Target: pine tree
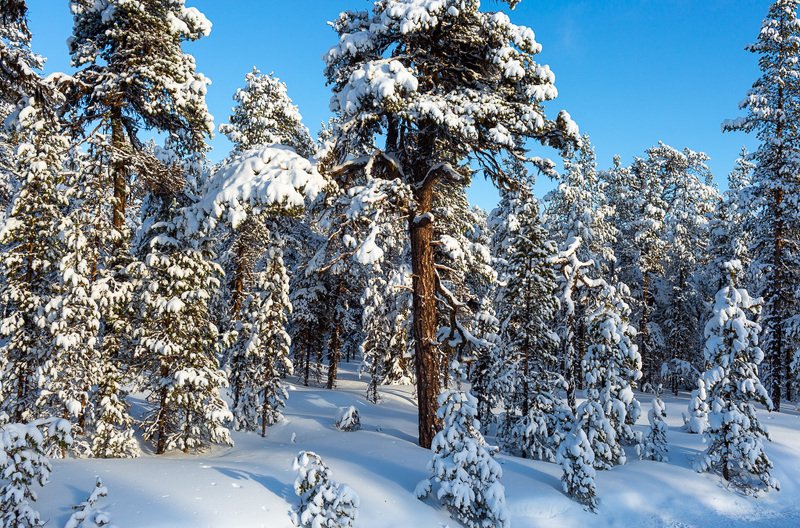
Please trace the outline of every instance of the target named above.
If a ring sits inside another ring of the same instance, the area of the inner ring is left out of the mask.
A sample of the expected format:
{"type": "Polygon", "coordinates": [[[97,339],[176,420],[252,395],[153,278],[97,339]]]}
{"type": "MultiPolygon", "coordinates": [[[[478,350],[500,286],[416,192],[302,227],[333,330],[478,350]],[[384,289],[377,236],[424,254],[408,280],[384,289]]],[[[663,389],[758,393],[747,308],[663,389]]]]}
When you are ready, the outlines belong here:
{"type": "Polygon", "coordinates": [[[799,107],[800,89],[797,79],[800,74],[800,23],[797,16],[798,0],[776,0],[770,7],[756,42],[745,49],[758,55],[761,75],[754,83],[740,107],[747,115],[723,123],[723,130],[754,133],[761,144],[749,159],[757,164],[753,173],[750,193],[754,199],[754,209],[760,212],[753,239],[754,263],[761,271],[760,287],[757,292],[764,300],[763,316],[764,338],[762,343],[769,367],[771,397],[775,410],[780,410],[781,399],[792,400],[791,354],[796,347],[787,334],[787,326],[791,317],[798,312],[797,282],[800,269],[798,238],[800,217],[797,213],[800,196],[796,175],[799,169],[796,152],[800,145],[799,107]]]}
{"type": "Polygon", "coordinates": [[[381,400],[378,389],[381,385],[408,384],[413,380],[413,375],[410,371],[410,354],[407,333],[407,322],[410,314],[409,297],[402,288],[410,282],[406,272],[402,270],[392,272],[387,282],[382,273],[374,269],[370,274],[362,298],[362,327],[365,336],[360,347],[363,362],[358,373],[369,376],[367,399],[376,404],[381,400]]]}
{"type": "Polygon", "coordinates": [[[510,527],[509,514],[505,504],[505,490],[499,480],[502,476],[502,469],[493,457],[497,448],[487,444],[480,432],[480,424],[477,420],[477,400],[472,394],[458,390],[445,390],[439,397],[439,415],[445,426],[435,437],[432,446],[433,458],[428,465],[429,478],[420,482],[415,493],[421,500],[430,494],[434,483],[438,485],[437,497],[450,511],[452,516],[470,528],[510,527]]]}
{"type": "Polygon", "coordinates": [[[652,399],[652,406],[648,413],[648,420],[650,425],[650,429],[644,440],[641,452],[642,457],[648,459],[661,462],[668,462],[667,454],[668,450],[667,435],[666,437],[667,427],[665,422],[666,414],[666,407],[660,396],[660,392],[652,399]]]}
{"type": "Polygon", "coordinates": [[[293,462],[293,468],[298,474],[294,484],[295,493],[300,497],[300,503],[298,509],[291,512],[291,519],[295,526],[307,528],[351,528],[358,516],[359,496],[349,487],[332,480],[330,470],[316,453],[305,451],[301,451],[293,462]]]}
{"type": "Polygon", "coordinates": [[[227,124],[220,125],[219,129],[234,145],[235,150],[240,152],[252,148],[269,144],[279,144],[291,146],[303,157],[309,157],[314,153],[315,147],[307,128],[302,124],[302,118],[297,108],[288,96],[286,85],[272,74],[264,75],[255,68],[245,76],[246,86],[235,93],[234,98],[237,104],[227,124]]]}
{"type": "Polygon", "coordinates": [[[41,95],[40,79],[37,70],[41,70],[44,64],[44,59],[31,51],[30,46],[31,34],[28,27],[26,0],[0,0],[0,103],[15,105],[21,97],[26,96],[36,97],[41,95]]]}
{"type": "MultiPolygon", "coordinates": [[[[605,418],[609,421],[618,441],[633,444],[640,443],[640,435],[631,428],[641,414],[640,405],[632,391],[641,376],[641,359],[637,345],[633,343],[636,333],[629,323],[630,309],[625,300],[627,289],[623,284],[616,288],[611,286],[605,286],[599,295],[599,304],[590,315],[588,319],[588,348],[582,364],[588,388],[587,399],[597,403],[602,407],[605,418]]],[[[624,453],[618,463],[625,463],[624,453]]]]}
{"type": "Polygon", "coordinates": [[[64,528],[100,528],[110,524],[110,515],[106,512],[96,507],[96,504],[99,499],[107,497],[108,493],[107,487],[103,485],[101,478],[97,476],[94,488],[87,500],[72,508],[76,510],[69,518],[64,528]]]}
{"type": "Polygon", "coordinates": [[[44,526],[39,514],[34,508],[34,503],[37,499],[36,486],[41,487],[48,482],[52,467],[47,453],[53,450],[64,451],[71,444],[70,425],[66,420],[52,419],[37,419],[25,424],[8,422],[8,415],[0,411],[0,498],[0,525],[4,528],[30,528],[44,526]]]}
{"type": "Polygon", "coordinates": [[[280,378],[293,372],[293,368],[289,356],[291,340],[286,330],[287,318],[292,306],[288,296],[289,282],[281,248],[272,246],[267,252],[265,269],[257,274],[257,285],[254,293],[250,295],[243,305],[242,327],[239,333],[239,339],[233,351],[232,363],[235,367],[231,374],[231,385],[239,388],[234,398],[233,416],[235,429],[255,431],[260,427],[261,435],[266,437],[266,427],[280,421],[288,394],[280,378]]]}
{"type": "MultiPolygon", "coordinates": [[[[374,3],[372,12],[343,12],[333,25],[340,42],[325,55],[327,81],[333,85],[332,110],[340,115],[341,125],[336,150],[341,164],[351,153],[360,157],[342,167],[343,171],[371,164],[408,186],[414,196],[414,209],[408,213],[408,234],[413,281],[413,329],[419,412],[419,439],[422,446],[429,447],[437,429],[436,398],[442,385],[442,355],[435,345],[438,322],[437,295],[444,307],[457,314],[461,306],[438,281],[432,244],[437,223],[433,211],[436,195],[448,188],[464,188],[473,172],[468,160],[503,187],[509,179],[495,162],[495,155],[507,150],[521,158],[521,138],[530,137],[559,148],[577,135],[577,128],[565,112],[555,121],[546,120],[541,103],[556,96],[551,72],[534,61],[540,47],[529,29],[513,25],[505,14],[480,12],[478,0],[448,0],[434,3],[417,0],[389,0],[374,3]],[[385,140],[385,149],[373,149],[378,136],[385,140]],[[470,74],[464,75],[464,62],[470,62],[470,74]]],[[[553,165],[541,162],[542,169],[551,170],[553,165]]]]}
{"type": "Polygon", "coordinates": [[[771,410],[772,406],[768,393],[759,380],[758,367],[765,356],[758,345],[761,328],[754,320],[761,308],[761,299],[752,299],[745,290],[737,287],[737,276],[741,274],[741,264],[737,261],[729,261],[725,266],[730,282],[718,292],[715,298],[714,315],[707,323],[705,357],[710,367],[703,375],[706,397],[710,409],[707,428],[708,448],[697,464],[698,471],[719,471],[725,480],[748,492],[754,492],[760,489],[779,488],[779,482],[769,473],[773,465],[764,451],[763,440],[768,438],[766,430],[760,425],[753,402],[761,403],[771,410]]]}
{"type": "Polygon", "coordinates": [[[198,236],[189,238],[179,207],[181,196],[151,195],[145,209],[146,214],[140,247],[142,257],[141,286],[138,295],[140,310],[135,336],[137,344],[134,360],[146,374],[145,385],[153,409],[143,423],[145,438],[154,442],[157,455],[172,449],[190,451],[203,449],[211,443],[232,444],[231,438],[225,424],[232,417],[218,391],[227,385],[227,378],[219,368],[217,357],[222,352],[222,344],[217,326],[211,317],[209,303],[214,291],[220,287],[222,269],[215,262],[208,240],[198,236]]]}
{"type": "Polygon", "coordinates": [[[0,329],[3,340],[0,346],[0,360],[3,374],[2,411],[6,411],[14,422],[27,421],[48,414],[39,404],[49,364],[53,360],[55,339],[47,324],[47,307],[53,296],[51,285],[58,282],[58,266],[65,252],[63,243],[57,235],[68,204],[59,187],[64,183],[66,155],[69,143],[60,130],[59,125],[35,99],[23,98],[13,117],[12,124],[17,145],[15,157],[16,171],[20,178],[20,184],[0,231],[1,262],[0,269],[0,306],[5,307],[0,329]]]}
{"type": "Polygon", "coordinates": [[[584,430],[584,426],[580,422],[576,422],[573,428],[559,445],[556,461],[562,468],[562,484],[565,492],[579,502],[587,506],[590,510],[595,511],[597,507],[595,476],[596,476],[594,454],[593,448],[584,430]]]}
{"type": "Polygon", "coordinates": [[[556,373],[558,338],[552,331],[558,306],[555,275],[550,260],[556,252],[552,244],[546,242],[535,199],[529,192],[522,192],[509,200],[510,206],[505,230],[508,241],[501,281],[506,285],[498,290],[497,311],[503,315],[500,326],[499,358],[495,363],[488,392],[495,394],[502,402],[505,414],[501,437],[505,446],[514,446],[514,451],[533,458],[553,460],[562,434],[560,420],[567,411],[557,392],[564,386],[564,380],[556,373]]]}

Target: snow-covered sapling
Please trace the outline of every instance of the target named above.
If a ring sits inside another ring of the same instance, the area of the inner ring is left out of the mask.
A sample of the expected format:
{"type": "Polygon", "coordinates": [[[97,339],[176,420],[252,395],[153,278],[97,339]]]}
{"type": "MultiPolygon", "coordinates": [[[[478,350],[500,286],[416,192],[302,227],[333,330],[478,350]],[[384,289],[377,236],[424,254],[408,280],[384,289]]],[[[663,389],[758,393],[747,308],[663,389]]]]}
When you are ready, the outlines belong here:
{"type": "Polygon", "coordinates": [[[350,487],[333,481],[329,469],[318,455],[309,451],[300,451],[293,463],[293,468],[298,474],[294,484],[295,493],[300,497],[299,507],[290,514],[292,522],[295,526],[307,528],[348,528],[352,527],[357,517],[359,502],[359,497],[350,487]]]}
{"type": "Polygon", "coordinates": [[[32,505],[38,498],[33,486],[44,486],[48,481],[52,468],[47,454],[50,449],[65,449],[72,441],[70,424],[66,420],[54,419],[40,419],[26,424],[8,423],[8,416],[2,412],[0,416],[0,528],[22,528],[42,526],[42,522],[38,513],[32,505]]]}
{"type": "Polygon", "coordinates": [[[336,428],[342,431],[348,432],[355,431],[361,428],[360,415],[357,408],[353,406],[351,406],[340,409],[340,412],[335,424],[336,428]]]}
{"type": "Polygon", "coordinates": [[[593,449],[580,423],[577,421],[572,431],[568,433],[566,437],[559,447],[556,458],[557,463],[562,467],[562,483],[564,491],[570,496],[593,511],[596,510],[597,504],[595,479],[596,473],[593,449]]]}
{"type": "Polygon", "coordinates": [[[101,478],[97,476],[95,487],[87,499],[87,500],[73,507],[75,511],[71,516],[63,528],[100,528],[102,527],[111,528],[110,521],[110,515],[106,512],[97,508],[95,503],[100,499],[105,497],[109,494],[107,487],[103,485],[101,478]]]}
{"type": "Polygon", "coordinates": [[[736,279],[742,270],[740,261],[735,260],[722,264],[729,277],[729,283],[716,294],[713,313],[705,328],[706,344],[704,352],[706,362],[710,367],[703,375],[703,382],[706,388],[709,411],[707,435],[708,447],[696,466],[697,471],[719,471],[724,479],[746,492],[754,492],[764,489],[779,489],[779,482],[769,473],[773,466],[764,449],[763,441],[768,438],[767,432],[760,424],[752,401],[760,403],[770,410],[774,407],[758,376],[758,367],[765,356],[757,344],[762,327],[753,320],[761,308],[761,299],[752,299],[744,288],[736,288],[736,279]]]}
{"type": "Polygon", "coordinates": [[[666,433],[667,427],[665,422],[666,414],[666,407],[660,396],[660,389],[652,401],[652,407],[648,413],[648,420],[650,424],[650,428],[649,432],[645,438],[641,452],[642,457],[648,459],[661,462],[668,462],[667,454],[668,448],[666,433]]]}
{"type": "Polygon", "coordinates": [[[493,456],[497,448],[486,443],[480,431],[480,425],[477,419],[477,400],[471,393],[454,390],[446,390],[440,395],[438,415],[444,424],[443,430],[436,434],[432,443],[433,459],[428,463],[429,478],[419,483],[415,492],[418,498],[423,499],[431,493],[434,481],[440,485],[436,496],[450,511],[452,516],[470,528],[507,528],[510,524],[509,515],[505,502],[505,489],[499,481],[503,471],[493,456]]]}
{"type": "Polygon", "coordinates": [[[686,429],[689,433],[702,434],[706,429],[708,425],[708,406],[706,402],[706,391],[702,377],[698,381],[698,385],[696,389],[692,391],[690,401],[688,407],[688,412],[683,413],[683,418],[686,429]]]}

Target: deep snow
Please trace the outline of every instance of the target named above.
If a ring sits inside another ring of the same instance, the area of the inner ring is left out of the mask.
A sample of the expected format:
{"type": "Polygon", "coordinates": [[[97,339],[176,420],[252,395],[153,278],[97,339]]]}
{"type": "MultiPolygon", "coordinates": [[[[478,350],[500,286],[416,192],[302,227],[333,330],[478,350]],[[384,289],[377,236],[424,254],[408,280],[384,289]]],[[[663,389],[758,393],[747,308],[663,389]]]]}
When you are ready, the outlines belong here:
{"type": "MultiPolygon", "coordinates": [[[[299,450],[315,450],[332,470],[333,478],[354,488],[362,502],[357,527],[459,527],[433,497],[421,502],[414,498],[413,489],[427,475],[426,465],[432,454],[416,445],[416,416],[412,387],[382,387],[383,402],[375,406],[364,400],[365,382],[356,378],[354,365],[345,365],[337,390],[291,385],[285,421],[270,428],[266,440],[253,433],[234,433],[235,447],[218,449],[199,455],[144,456],[128,460],[55,460],[51,481],[40,493],[38,508],[49,526],[63,526],[71,512],[71,505],[85,500],[100,475],[110,494],[99,505],[119,528],[132,527],[290,527],[288,511],[298,502],[292,488],[295,474],[290,467],[299,450]],[[361,415],[362,430],[342,433],[333,426],[341,408],[355,404],[361,415]]],[[[543,527],[632,526],[643,527],[800,527],[800,415],[794,410],[778,413],[758,412],[774,440],[766,446],[782,489],[753,499],[727,488],[718,476],[693,472],[691,462],[704,449],[701,436],[683,432],[681,412],[687,408],[688,395],[664,395],[668,415],[669,463],[638,461],[630,449],[627,465],[598,473],[599,513],[589,513],[562,493],[558,465],[499,455],[513,527],[543,527]]],[[[636,393],[644,408],[649,408],[651,396],[636,393]]],[[[647,430],[646,412],[637,425],[642,432],[647,430]]]]}

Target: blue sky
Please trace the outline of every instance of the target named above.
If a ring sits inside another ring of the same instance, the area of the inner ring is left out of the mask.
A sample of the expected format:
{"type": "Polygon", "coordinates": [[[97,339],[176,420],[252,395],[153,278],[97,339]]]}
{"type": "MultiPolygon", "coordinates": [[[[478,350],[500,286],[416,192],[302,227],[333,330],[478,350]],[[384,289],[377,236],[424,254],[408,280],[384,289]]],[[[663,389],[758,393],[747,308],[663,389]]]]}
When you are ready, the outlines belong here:
{"type": "MultiPolygon", "coordinates": [[[[601,168],[609,166],[614,154],[620,154],[626,163],[660,140],[678,148],[687,147],[708,152],[717,182],[722,186],[742,145],[754,148],[753,139],[740,134],[721,134],[721,120],[739,115],[738,104],[758,74],[756,57],[742,49],[755,39],[770,2],[763,0],[525,0],[511,14],[512,21],[532,28],[543,47],[539,62],[548,63],[556,75],[559,98],[548,105],[548,112],[553,118],[561,108],[570,112],[585,133],[591,134],[601,168]]],[[[187,4],[199,8],[213,23],[212,35],[186,47],[196,57],[199,70],[212,79],[207,102],[217,124],[224,123],[230,111],[232,94],[242,83],[244,74],[254,66],[283,78],[313,133],[328,116],[329,89],[324,85],[322,54],[335,43],[335,33],[325,24],[342,10],[368,8],[370,3],[364,0],[187,0],[187,4]]],[[[34,49],[48,58],[47,71],[69,70],[66,42],[72,27],[67,0],[28,0],[34,49]]],[[[471,202],[490,209],[498,198],[491,184],[478,177],[470,190],[471,202]]],[[[223,158],[229,147],[224,137],[218,134],[213,141],[212,160],[223,158]]],[[[484,9],[506,8],[503,3],[484,0],[484,9]]],[[[553,185],[540,177],[539,195],[553,185]]]]}

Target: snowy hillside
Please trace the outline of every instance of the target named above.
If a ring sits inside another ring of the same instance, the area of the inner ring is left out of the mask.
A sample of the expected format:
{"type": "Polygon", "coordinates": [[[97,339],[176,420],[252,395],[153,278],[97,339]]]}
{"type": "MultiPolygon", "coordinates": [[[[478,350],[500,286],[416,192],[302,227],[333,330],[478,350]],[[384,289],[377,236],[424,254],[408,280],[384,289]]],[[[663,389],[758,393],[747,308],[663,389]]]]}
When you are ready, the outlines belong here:
{"type": "MultiPolygon", "coordinates": [[[[69,505],[83,501],[98,474],[109,489],[109,497],[101,504],[118,527],[243,527],[291,527],[288,512],[298,502],[292,488],[295,476],[290,464],[300,449],[318,452],[333,471],[333,478],[352,487],[362,499],[356,526],[390,528],[459,526],[435,500],[417,501],[412,493],[417,483],[427,476],[425,467],[432,453],[416,445],[416,412],[409,387],[382,388],[385,400],[377,406],[364,400],[365,385],[347,368],[336,391],[292,385],[284,422],[271,428],[266,439],[252,433],[233,433],[236,446],[197,456],[172,455],[162,458],[147,454],[135,460],[56,460],[51,483],[40,493],[40,511],[52,526],[62,526],[70,514],[69,505]],[[337,431],[333,425],[340,407],[356,405],[361,414],[362,430],[348,433],[337,431]]],[[[800,415],[793,411],[760,415],[774,440],[766,447],[783,489],[754,499],[727,488],[720,477],[693,472],[691,462],[704,448],[700,436],[683,432],[680,415],[689,401],[684,393],[676,399],[665,395],[668,415],[669,463],[638,461],[631,451],[628,464],[598,473],[599,513],[590,513],[561,492],[560,471],[558,465],[499,455],[512,525],[516,528],[608,526],[675,527],[792,527],[800,524],[800,477],[795,469],[800,467],[800,415]]],[[[645,431],[646,416],[641,417],[638,429],[645,431]]],[[[636,394],[645,403],[648,395],[636,394]]]]}

